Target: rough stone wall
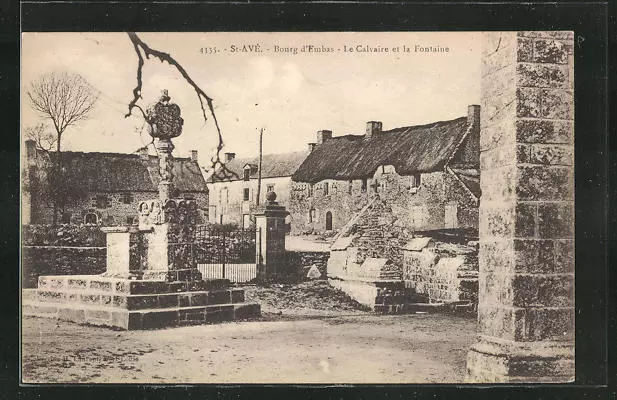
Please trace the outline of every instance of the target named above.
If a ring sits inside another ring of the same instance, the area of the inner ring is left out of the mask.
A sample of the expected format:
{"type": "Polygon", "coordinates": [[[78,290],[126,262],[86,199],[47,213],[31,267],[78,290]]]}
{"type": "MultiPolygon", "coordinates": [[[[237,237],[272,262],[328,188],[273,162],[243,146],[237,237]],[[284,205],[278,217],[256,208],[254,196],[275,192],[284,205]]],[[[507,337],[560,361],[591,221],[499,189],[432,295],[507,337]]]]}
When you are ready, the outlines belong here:
{"type": "Polygon", "coordinates": [[[314,184],[311,197],[308,183],[292,182],[292,192],[289,210],[293,218],[292,234],[296,234],[325,231],[326,213],[332,212],[334,230],[340,229],[376,195],[385,200],[400,224],[414,230],[428,230],[444,228],[445,205],[449,202],[457,202],[459,227],[470,227],[477,228],[477,201],[467,192],[459,181],[448,172],[421,173],[421,186],[416,191],[412,191],[412,176],[400,176],[392,169],[386,167],[385,171],[379,167],[373,178],[367,180],[367,189],[363,192],[361,180],[346,181],[326,180],[314,184]],[[313,221],[309,222],[309,213],[312,208],[316,211],[313,221]],[[328,195],[324,194],[324,183],[328,183],[328,195]]]}
{"type": "MultiPolygon", "coordinates": [[[[86,213],[94,212],[98,217],[100,225],[106,226],[127,225],[127,217],[137,219],[139,203],[143,201],[150,200],[158,197],[158,192],[130,192],[133,197],[133,201],[127,204],[123,203],[123,196],[122,192],[92,192],[85,198],[65,205],[65,212],[71,213],[71,224],[83,224],[86,213]],[[98,195],[105,195],[108,199],[108,207],[102,208],[97,207],[96,199],[98,195]]],[[[198,205],[199,219],[199,224],[207,220],[207,216],[208,192],[187,192],[179,194],[194,197],[198,205]]],[[[53,219],[53,206],[43,203],[33,204],[33,208],[37,210],[37,223],[46,224],[52,223],[53,219]]]]}
{"type": "Polygon", "coordinates": [[[568,381],[574,377],[574,231],[573,100],[573,32],[495,32],[484,34],[484,47],[482,69],[481,181],[479,274],[479,331],[481,338],[468,355],[468,371],[473,381],[494,381],[527,382],[568,381]]]}
{"type": "Polygon", "coordinates": [[[322,275],[320,279],[325,279],[327,272],[327,264],[331,254],[328,252],[317,252],[295,251],[286,252],[287,267],[292,271],[296,271],[299,275],[299,279],[306,279],[306,275],[309,267],[315,264],[322,275]]]}
{"type": "Polygon", "coordinates": [[[440,303],[463,301],[469,301],[477,304],[478,284],[478,271],[477,248],[474,246],[430,241],[426,241],[426,247],[408,248],[404,250],[403,278],[407,287],[414,289],[416,293],[427,295],[429,302],[440,303]]]}

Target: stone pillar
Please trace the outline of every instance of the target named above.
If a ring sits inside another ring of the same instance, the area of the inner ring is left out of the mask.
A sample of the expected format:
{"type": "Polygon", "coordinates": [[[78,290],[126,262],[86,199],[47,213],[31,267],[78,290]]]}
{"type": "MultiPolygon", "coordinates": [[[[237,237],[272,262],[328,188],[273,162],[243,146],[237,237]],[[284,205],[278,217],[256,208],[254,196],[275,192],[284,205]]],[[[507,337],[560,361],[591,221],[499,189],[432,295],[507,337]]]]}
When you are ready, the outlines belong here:
{"type": "Polygon", "coordinates": [[[285,217],[289,215],[284,206],[280,205],[275,201],[277,195],[273,192],[268,192],[266,195],[267,202],[262,211],[255,214],[256,238],[256,260],[258,267],[258,277],[263,277],[281,271],[285,261],[285,236],[286,232],[285,223],[285,217]]]}
{"type": "Polygon", "coordinates": [[[566,382],[574,379],[574,178],[573,151],[573,34],[569,32],[488,32],[483,34],[481,129],[481,178],[479,271],[478,342],[469,350],[467,364],[469,382],[566,382]]]}
{"type": "Polygon", "coordinates": [[[172,197],[173,189],[172,176],[173,160],[172,153],[174,146],[170,139],[155,139],[155,145],[159,160],[159,166],[160,180],[158,186],[160,200],[163,204],[172,197]]]}
{"type": "Polygon", "coordinates": [[[106,253],[106,272],[102,274],[103,276],[121,278],[136,278],[140,276],[145,265],[145,261],[147,256],[147,245],[144,233],[128,227],[118,226],[113,227],[105,227],[101,228],[106,234],[107,249],[106,253]]]}

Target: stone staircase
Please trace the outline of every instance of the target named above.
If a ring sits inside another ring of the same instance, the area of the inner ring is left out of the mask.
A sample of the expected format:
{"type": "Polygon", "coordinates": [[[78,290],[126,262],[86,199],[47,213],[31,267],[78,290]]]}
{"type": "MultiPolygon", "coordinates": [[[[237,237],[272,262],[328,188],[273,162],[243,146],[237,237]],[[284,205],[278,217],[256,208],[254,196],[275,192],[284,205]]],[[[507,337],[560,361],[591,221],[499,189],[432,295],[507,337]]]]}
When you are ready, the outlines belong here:
{"type": "Polygon", "coordinates": [[[256,303],[244,303],[244,290],[230,288],[228,279],[215,279],[176,281],[132,280],[94,275],[72,275],[68,276],[39,276],[38,289],[23,289],[22,294],[22,308],[24,316],[32,316],[54,318],[78,323],[112,327],[128,330],[144,329],[212,323],[252,318],[260,315],[260,305],[256,303]]]}

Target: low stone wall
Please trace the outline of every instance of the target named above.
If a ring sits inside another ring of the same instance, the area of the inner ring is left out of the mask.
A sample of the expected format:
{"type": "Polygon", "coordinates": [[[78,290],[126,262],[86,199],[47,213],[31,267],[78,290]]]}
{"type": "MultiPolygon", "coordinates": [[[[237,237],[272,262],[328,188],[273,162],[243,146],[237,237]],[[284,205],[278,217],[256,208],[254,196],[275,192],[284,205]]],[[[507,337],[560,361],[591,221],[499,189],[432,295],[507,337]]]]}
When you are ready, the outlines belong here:
{"type": "Polygon", "coordinates": [[[106,237],[104,232],[96,225],[23,225],[21,234],[22,238],[22,245],[27,246],[60,246],[83,247],[102,247],[106,246],[106,237]]]}
{"type": "Polygon", "coordinates": [[[435,242],[430,238],[426,237],[414,238],[404,249],[403,276],[407,287],[414,289],[416,293],[427,295],[430,302],[437,303],[448,303],[462,301],[469,301],[477,305],[478,285],[478,270],[477,247],[473,245],[465,245],[453,243],[435,242]]]}
{"type": "Polygon", "coordinates": [[[36,288],[39,276],[44,275],[81,275],[100,274],[106,271],[106,247],[66,247],[22,246],[21,270],[22,276],[22,288],[36,288]]]}
{"type": "Polygon", "coordinates": [[[294,251],[286,251],[287,266],[289,271],[293,271],[299,275],[300,280],[306,279],[306,274],[312,265],[316,265],[321,275],[321,279],[326,279],[327,271],[327,266],[330,256],[330,252],[316,252],[294,251]]]}

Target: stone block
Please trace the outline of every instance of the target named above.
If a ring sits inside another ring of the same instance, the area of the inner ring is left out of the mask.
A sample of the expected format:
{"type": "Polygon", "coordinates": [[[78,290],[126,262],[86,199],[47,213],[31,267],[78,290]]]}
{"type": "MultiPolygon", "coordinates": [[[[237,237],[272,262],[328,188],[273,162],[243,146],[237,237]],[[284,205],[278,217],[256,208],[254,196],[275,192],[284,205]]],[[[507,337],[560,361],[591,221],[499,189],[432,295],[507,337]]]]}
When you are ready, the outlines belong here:
{"type": "Polygon", "coordinates": [[[479,246],[478,260],[481,273],[486,272],[490,272],[505,273],[513,270],[514,266],[514,248],[513,241],[509,239],[492,240],[489,238],[486,240],[481,240],[479,246]]]}
{"type": "Polygon", "coordinates": [[[562,275],[513,275],[512,282],[513,306],[520,307],[566,307],[574,305],[574,276],[569,274],[562,275]]]}
{"type": "Polygon", "coordinates": [[[514,199],[517,173],[517,167],[512,165],[483,170],[480,183],[482,194],[482,201],[502,201],[514,199]]]}
{"type": "Polygon", "coordinates": [[[101,303],[101,299],[99,294],[93,294],[88,293],[84,294],[80,294],[80,301],[85,304],[99,304],[101,303]]]}
{"type": "Polygon", "coordinates": [[[568,46],[563,42],[555,39],[535,39],[534,41],[533,58],[534,62],[541,63],[566,64],[568,60],[568,53],[570,50],[568,46]]]}
{"type": "MultiPolygon", "coordinates": [[[[112,317],[111,322],[112,326],[124,329],[137,329],[137,325],[134,321],[132,327],[129,323],[130,316],[131,314],[125,311],[112,311],[112,317]]],[[[135,319],[133,316],[133,322],[135,319]]]]}
{"type": "Polygon", "coordinates": [[[515,217],[514,235],[517,237],[531,237],[535,236],[537,217],[537,203],[531,202],[517,202],[514,209],[515,217]]]}
{"type": "Polygon", "coordinates": [[[73,322],[78,323],[82,323],[86,322],[86,317],[85,310],[67,307],[62,307],[58,309],[58,317],[59,319],[73,322]]]}
{"type": "Polygon", "coordinates": [[[112,291],[113,289],[113,285],[111,281],[104,281],[94,279],[90,281],[90,283],[89,287],[92,289],[104,291],[112,291]]]}
{"type": "Polygon", "coordinates": [[[573,123],[568,121],[553,121],[533,119],[518,119],[515,124],[516,130],[516,141],[527,143],[554,143],[571,144],[573,140],[573,131],[574,133],[573,123]]]}
{"type": "Polygon", "coordinates": [[[67,287],[71,289],[85,289],[87,286],[87,280],[83,279],[70,279],[70,277],[67,281],[67,287]]]}
{"type": "Polygon", "coordinates": [[[112,313],[110,310],[96,309],[85,309],[85,321],[89,323],[106,322],[111,322],[112,318],[112,313]]]}
{"type": "Polygon", "coordinates": [[[528,162],[537,164],[556,165],[574,165],[573,147],[571,145],[551,144],[537,144],[530,146],[530,157],[528,162]]]}
{"type": "Polygon", "coordinates": [[[111,306],[112,304],[112,300],[113,296],[111,295],[101,295],[101,304],[104,306],[111,306]]]}
{"type": "Polygon", "coordinates": [[[518,117],[536,117],[540,116],[540,90],[536,88],[521,87],[516,89],[516,112],[518,117]]]}
{"type": "Polygon", "coordinates": [[[181,307],[186,307],[190,306],[190,293],[182,293],[178,295],[178,305],[181,307]]]}
{"type": "Polygon", "coordinates": [[[514,239],[514,252],[515,270],[520,273],[537,274],[565,273],[570,272],[555,262],[556,254],[555,243],[551,240],[525,239],[514,239]]]}
{"type": "Polygon", "coordinates": [[[514,337],[515,326],[513,312],[515,311],[510,307],[503,307],[488,305],[481,302],[478,308],[478,331],[485,335],[501,339],[512,340],[514,337]]]}
{"type": "Polygon", "coordinates": [[[179,295],[175,294],[164,294],[158,296],[158,306],[163,308],[170,307],[175,307],[179,306],[179,295]]]}
{"type": "Polygon", "coordinates": [[[245,294],[244,290],[239,289],[235,289],[231,291],[231,302],[234,303],[241,303],[245,301],[245,294]]]}
{"type": "Polygon", "coordinates": [[[556,89],[542,89],[540,92],[541,104],[539,116],[544,118],[573,120],[574,115],[574,100],[572,90],[556,89]]]}
{"type": "Polygon", "coordinates": [[[194,293],[190,295],[190,299],[191,306],[204,306],[208,304],[208,295],[207,291],[202,293],[194,293]]]}
{"type": "Polygon", "coordinates": [[[515,331],[514,340],[519,341],[570,341],[574,340],[575,313],[574,308],[530,308],[526,309],[520,309],[515,311],[515,323],[518,327],[515,331]]]}
{"type": "Polygon", "coordinates": [[[112,302],[115,307],[126,308],[127,308],[127,296],[125,295],[114,295],[112,301],[112,302]]]}
{"type": "Polygon", "coordinates": [[[177,311],[153,311],[149,312],[142,313],[141,324],[142,329],[154,329],[163,327],[175,324],[177,320],[177,311]]]}
{"type": "Polygon", "coordinates": [[[575,257],[574,242],[573,238],[568,240],[553,240],[555,251],[554,268],[556,272],[569,273],[574,273],[575,263],[575,257]]]}
{"type": "Polygon", "coordinates": [[[528,38],[520,38],[520,36],[517,40],[518,43],[517,48],[517,61],[522,62],[529,62],[533,61],[533,40],[528,38]]]}
{"type": "Polygon", "coordinates": [[[127,308],[130,310],[136,310],[140,309],[153,308],[157,307],[158,296],[153,294],[151,295],[132,295],[127,297],[127,308]]]}
{"type": "Polygon", "coordinates": [[[573,200],[574,191],[573,168],[558,166],[518,166],[517,171],[517,177],[518,183],[516,190],[517,197],[521,200],[534,201],[558,201],[573,200]]]}
{"type": "Polygon", "coordinates": [[[513,205],[506,202],[499,203],[497,202],[488,202],[482,204],[479,210],[479,228],[481,233],[493,237],[512,237],[514,232],[515,216],[513,205]]]}
{"type": "Polygon", "coordinates": [[[562,238],[569,239],[574,237],[574,204],[571,202],[557,202],[555,203],[540,203],[538,206],[538,214],[539,236],[543,238],[562,238]]]}
{"type": "Polygon", "coordinates": [[[38,290],[38,300],[41,302],[63,302],[65,299],[65,295],[63,292],[48,290],[38,290]]]}
{"type": "Polygon", "coordinates": [[[235,314],[235,310],[233,305],[229,304],[230,305],[224,305],[220,307],[220,317],[221,321],[232,321],[234,318],[235,314]]]}
{"type": "Polygon", "coordinates": [[[230,291],[226,290],[216,290],[214,291],[210,291],[208,294],[208,304],[226,304],[231,302],[231,300],[230,291]]]}
{"type": "Polygon", "coordinates": [[[502,305],[511,306],[513,301],[513,293],[509,275],[488,272],[485,274],[480,274],[478,280],[478,285],[482,295],[480,299],[480,305],[491,308],[498,307],[502,305]]]}
{"type": "Polygon", "coordinates": [[[260,308],[259,304],[251,303],[246,303],[248,304],[236,305],[234,308],[234,315],[236,319],[243,319],[248,318],[255,317],[260,315],[260,308]]]}
{"type": "Polygon", "coordinates": [[[570,85],[568,66],[564,65],[543,64],[525,63],[517,63],[517,85],[521,87],[554,88],[568,89],[570,85]]]}

